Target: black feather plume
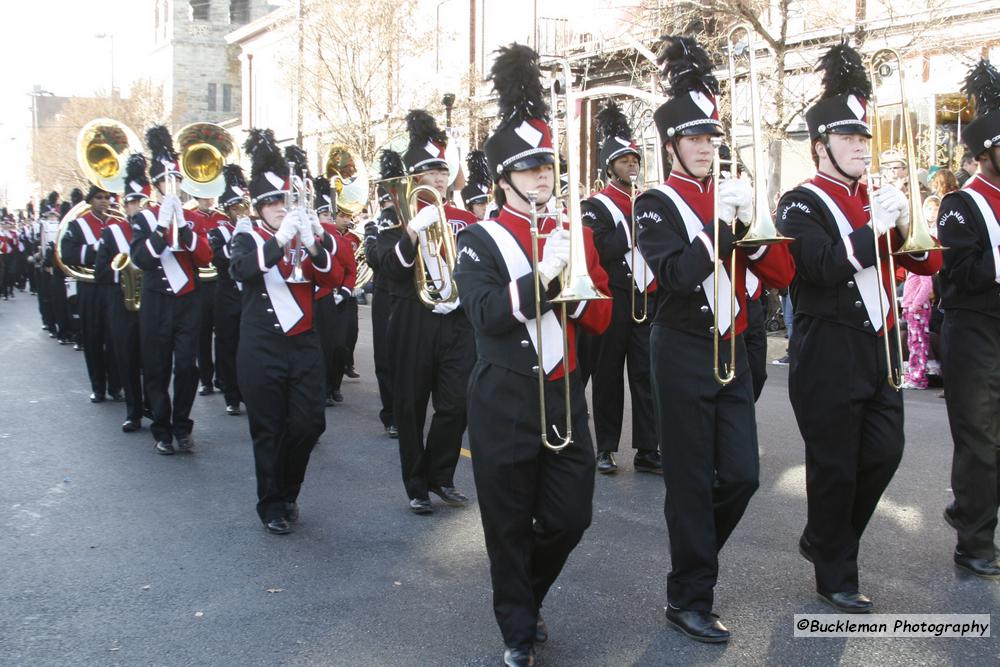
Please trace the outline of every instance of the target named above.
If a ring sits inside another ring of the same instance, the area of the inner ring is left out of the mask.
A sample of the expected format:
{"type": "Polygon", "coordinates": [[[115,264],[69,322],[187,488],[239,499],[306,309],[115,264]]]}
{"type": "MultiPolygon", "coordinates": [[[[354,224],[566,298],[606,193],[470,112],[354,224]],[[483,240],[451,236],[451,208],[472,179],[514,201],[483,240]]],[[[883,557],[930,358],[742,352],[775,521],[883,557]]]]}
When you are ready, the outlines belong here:
{"type": "Polygon", "coordinates": [[[632,140],[632,133],[628,121],[621,109],[614,101],[611,101],[598,113],[596,118],[601,134],[604,139],[615,137],[632,140]]]}
{"type": "Polygon", "coordinates": [[[867,99],[872,96],[872,86],[865,66],[860,54],[844,41],[832,48],[821,58],[816,70],[823,73],[822,79],[823,91],[822,97],[826,98],[850,94],[858,95],[867,99]]]}
{"type": "Polygon", "coordinates": [[[126,165],[126,181],[134,181],[143,184],[148,182],[147,173],[147,161],[145,156],[141,153],[134,153],[128,157],[126,165]]]}
{"type": "Polygon", "coordinates": [[[174,149],[172,138],[168,129],[164,126],[160,125],[156,125],[148,129],[145,135],[146,143],[150,150],[153,160],[177,160],[178,155],[174,149]]]}
{"type": "Polygon", "coordinates": [[[990,113],[1000,109],[1000,73],[987,59],[981,59],[970,71],[967,76],[962,91],[970,98],[975,98],[976,113],[980,116],[990,113]]]}
{"type": "Polygon", "coordinates": [[[485,152],[480,150],[472,150],[467,157],[468,175],[468,180],[470,183],[483,184],[489,184],[492,180],[490,176],[489,168],[485,152]]]}
{"type": "Polygon", "coordinates": [[[288,177],[287,164],[283,157],[280,149],[275,142],[273,130],[254,128],[249,131],[248,136],[244,144],[244,149],[251,158],[251,176],[255,177],[260,174],[270,171],[282,177],[288,177]]]}
{"type": "Polygon", "coordinates": [[[300,147],[296,145],[290,145],[285,147],[284,152],[284,157],[287,162],[295,163],[295,170],[299,176],[304,168],[308,174],[308,160],[306,152],[300,147]]]}
{"type": "Polygon", "coordinates": [[[519,122],[533,117],[548,122],[549,118],[549,110],[542,85],[538,54],[528,46],[514,43],[509,46],[499,48],[489,76],[498,95],[498,107],[500,112],[501,126],[514,121],[519,122]]]}
{"type": "Polygon", "coordinates": [[[83,190],[77,187],[72,190],[70,196],[70,200],[72,207],[78,204],[84,200],[84,195],[83,190]]]}
{"type": "Polygon", "coordinates": [[[406,124],[410,139],[408,150],[423,147],[430,141],[442,145],[447,143],[447,134],[437,126],[435,119],[425,110],[416,109],[409,112],[406,117],[406,124]]]}
{"type": "Polygon", "coordinates": [[[59,199],[59,195],[57,191],[51,191],[47,196],[47,200],[51,207],[55,207],[55,206],[59,199]]]}
{"type": "Polygon", "coordinates": [[[379,170],[381,179],[394,178],[405,176],[405,167],[400,154],[390,149],[384,149],[381,153],[379,159],[379,170]]]}
{"type": "Polygon", "coordinates": [[[713,73],[714,63],[709,55],[694,38],[675,35],[661,37],[666,42],[657,61],[663,68],[663,78],[669,79],[669,93],[673,98],[692,91],[698,91],[706,94],[719,95],[719,84],[713,73]]]}
{"type": "Polygon", "coordinates": [[[323,176],[318,176],[313,181],[316,205],[321,206],[326,204],[326,199],[323,197],[329,197],[331,193],[331,185],[329,180],[323,176]]]}
{"type": "Polygon", "coordinates": [[[237,187],[245,190],[247,187],[245,176],[241,165],[230,163],[223,166],[223,175],[225,184],[230,188],[237,187]]]}

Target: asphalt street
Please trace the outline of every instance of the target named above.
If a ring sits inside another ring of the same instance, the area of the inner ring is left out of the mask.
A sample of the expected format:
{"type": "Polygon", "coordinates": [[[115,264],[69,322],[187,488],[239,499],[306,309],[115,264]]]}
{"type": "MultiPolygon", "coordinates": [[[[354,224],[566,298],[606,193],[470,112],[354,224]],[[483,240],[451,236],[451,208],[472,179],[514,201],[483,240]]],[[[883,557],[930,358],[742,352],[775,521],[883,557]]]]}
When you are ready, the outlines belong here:
{"type": "MultiPolygon", "coordinates": [[[[254,470],[246,418],[225,416],[222,395],[198,397],[194,407],[196,454],[167,457],[155,455],[148,427],[135,434],[122,434],[123,403],[90,404],[82,354],[57,344],[41,331],[35,301],[24,292],[0,305],[0,452],[0,663],[7,665],[358,665],[373,666],[498,665],[503,645],[492,614],[490,582],[469,458],[462,457],[455,482],[473,498],[469,508],[449,509],[437,502],[432,516],[411,515],[400,477],[396,442],[382,434],[367,322],[370,310],[362,306],[357,362],[362,378],[344,385],[345,402],[327,410],[327,429],[313,456],[300,501],[302,517],[295,535],[266,535],[256,517],[254,470]]],[[[762,486],[724,552],[715,610],[735,635],[727,646],[695,644],[668,627],[663,617],[668,557],[661,477],[631,472],[631,451],[624,445],[619,475],[597,479],[593,524],[545,602],[551,639],[539,652],[541,666],[695,665],[980,665],[1000,663],[1000,630],[988,639],[794,639],[792,614],[829,612],[815,597],[811,569],[795,550],[805,517],[803,448],[787,399],[787,370],[769,365],[770,378],[758,406],[762,486]]],[[[1000,608],[1000,584],[961,575],[952,565],[953,534],[940,517],[949,498],[950,440],[944,403],[931,391],[906,393],[907,453],[861,544],[862,587],[883,613],[991,613],[1000,608]]]]}

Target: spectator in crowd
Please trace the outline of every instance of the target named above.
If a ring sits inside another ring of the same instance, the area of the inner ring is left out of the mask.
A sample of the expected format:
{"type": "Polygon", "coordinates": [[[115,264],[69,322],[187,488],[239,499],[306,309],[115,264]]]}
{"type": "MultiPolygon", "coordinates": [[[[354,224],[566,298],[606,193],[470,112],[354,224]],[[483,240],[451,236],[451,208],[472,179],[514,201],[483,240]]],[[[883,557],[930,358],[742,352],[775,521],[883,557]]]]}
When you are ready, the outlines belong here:
{"type": "MultiPolygon", "coordinates": [[[[908,364],[903,387],[910,389],[926,389],[928,385],[927,371],[929,358],[931,357],[930,334],[930,327],[934,298],[933,280],[931,276],[922,276],[911,272],[906,275],[901,303],[906,324],[908,355],[908,364]]],[[[941,199],[938,195],[931,195],[923,203],[924,221],[935,236],[937,214],[941,199]]],[[[954,180],[954,176],[949,170],[941,170],[933,177],[936,181],[939,174],[946,174],[954,180]]]]}
{"type": "Polygon", "coordinates": [[[960,182],[954,173],[947,169],[942,168],[937,170],[930,179],[929,185],[932,195],[936,195],[938,204],[943,196],[960,188],[960,182]]]}
{"type": "Polygon", "coordinates": [[[955,174],[957,181],[959,187],[963,186],[970,177],[976,173],[978,166],[974,155],[970,152],[966,152],[962,155],[961,166],[957,173],[955,174]]]}

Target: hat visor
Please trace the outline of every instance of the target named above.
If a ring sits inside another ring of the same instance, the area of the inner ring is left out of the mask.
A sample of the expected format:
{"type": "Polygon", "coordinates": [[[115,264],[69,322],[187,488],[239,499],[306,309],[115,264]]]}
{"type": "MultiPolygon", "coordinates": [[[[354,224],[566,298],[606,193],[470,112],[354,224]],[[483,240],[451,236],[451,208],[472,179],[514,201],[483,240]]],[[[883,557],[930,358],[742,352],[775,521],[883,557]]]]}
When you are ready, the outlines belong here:
{"type": "Polygon", "coordinates": [[[546,165],[551,165],[555,163],[554,155],[550,152],[540,152],[525,157],[509,165],[505,169],[506,172],[523,171],[546,165]]]}
{"type": "Polygon", "coordinates": [[[872,136],[870,129],[867,125],[860,123],[848,123],[828,129],[827,134],[841,134],[850,135],[859,134],[869,138],[873,137],[872,136]]]}
{"type": "Polygon", "coordinates": [[[721,126],[714,122],[706,122],[687,127],[677,132],[675,136],[693,136],[700,135],[723,136],[725,134],[721,126]]]}
{"type": "Polygon", "coordinates": [[[414,167],[409,171],[410,175],[414,175],[431,170],[448,170],[449,168],[448,163],[444,160],[431,160],[414,167]]]}

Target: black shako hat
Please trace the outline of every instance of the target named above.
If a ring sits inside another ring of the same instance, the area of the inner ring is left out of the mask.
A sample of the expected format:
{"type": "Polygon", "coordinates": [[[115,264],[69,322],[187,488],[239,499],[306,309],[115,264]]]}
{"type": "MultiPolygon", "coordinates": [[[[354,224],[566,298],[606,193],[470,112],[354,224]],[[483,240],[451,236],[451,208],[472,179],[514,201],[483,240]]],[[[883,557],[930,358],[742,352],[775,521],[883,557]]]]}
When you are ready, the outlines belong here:
{"type": "Polygon", "coordinates": [[[287,163],[275,141],[273,131],[269,129],[252,128],[249,133],[243,148],[251,158],[251,176],[249,187],[252,204],[258,206],[275,199],[284,197],[289,188],[289,179],[287,163]]]}
{"type": "Polygon", "coordinates": [[[461,190],[461,196],[467,210],[472,204],[484,203],[489,199],[491,181],[489,168],[485,152],[481,150],[472,150],[467,157],[467,165],[468,169],[466,185],[461,190]]]}
{"type": "Polygon", "coordinates": [[[637,156],[641,161],[641,154],[632,137],[632,132],[627,119],[621,109],[615,102],[611,100],[597,115],[597,121],[602,137],[602,142],[599,153],[600,164],[604,173],[608,172],[612,163],[620,157],[631,154],[637,156]]]}
{"type": "Polygon", "coordinates": [[[123,199],[126,202],[134,200],[148,199],[151,195],[151,187],[150,182],[147,176],[147,160],[144,154],[138,153],[131,154],[126,162],[125,187],[123,199]]]}
{"type": "Polygon", "coordinates": [[[412,175],[432,169],[448,169],[445,153],[448,141],[447,134],[437,126],[436,122],[430,114],[424,110],[417,109],[409,112],[406,117],[406,124],[409,137],[409,144],[402,158],[408,175],[412,175]]]}
{"type": "Polygon", "coordinates": [[[530,47],[514,43],[509,46],[500,48],[489,77],[498,96],[500,124],[484,145],[491,178],[497,180],[506,173],[555,163],[551,130],[548,124],[549,112],[542,86],[538,54],[530,47]]]}
{"type": "Polygon", "coordinates": [[[225,207],[245,201],[249,201],[248,187],[244,173],[241,166],[237,164],[226,164],[223,168],[223,176],[225,185],[223,191],[218,200],[220,206],[225,207]]]}
{"type": "Polygon", "coordinates": [[[679,137],[705,134],[723,135],[718,106],[719,84],[713,73],[714,65],[708,54],[693,38],[681,36],[664,36],[665,45],[657,62],[663,67],[662,77],[669,80],[668,94],[670,98],[654,111],[654,119],[661,139],[673,141],[679,137]]]}
{"type": "Polygon", "coordinates": [[[987,59],[982,59],[969,71],[962,91],[970,98],[974,98],[976,118],[963,129],[962,140],[973,154],[977,157],[994,146],[1000,145],[1000,73],[987,59]]]}
{"type": "Polygon", "coordinates": [[[823,91],[818,101],[805,112],[805,118],[809,131],[811,141],[819,140],[829,134],[861,134],[871,138],[871,130],[868,120],[868,105],[872,92],[872,85],[860,54],[845,42],[841,42],[827,51],[818,64],[817,71],[823,72],[822,81],[823,91]]]}

